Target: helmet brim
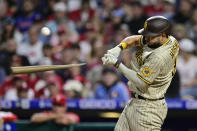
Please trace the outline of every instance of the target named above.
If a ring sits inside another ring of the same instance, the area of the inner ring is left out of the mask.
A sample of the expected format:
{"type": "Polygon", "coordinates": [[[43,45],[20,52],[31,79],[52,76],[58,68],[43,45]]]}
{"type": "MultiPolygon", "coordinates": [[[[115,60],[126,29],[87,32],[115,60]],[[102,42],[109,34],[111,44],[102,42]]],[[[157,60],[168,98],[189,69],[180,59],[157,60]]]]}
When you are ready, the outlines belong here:
{"type": "Polygon", "coordinates": [[[138,33],[144,36],[148,36],[153,37],[159,35],[158,33],[153,33],[146,30],[145,31],[143,27],[142,29],[138,30],[138,33]]]}

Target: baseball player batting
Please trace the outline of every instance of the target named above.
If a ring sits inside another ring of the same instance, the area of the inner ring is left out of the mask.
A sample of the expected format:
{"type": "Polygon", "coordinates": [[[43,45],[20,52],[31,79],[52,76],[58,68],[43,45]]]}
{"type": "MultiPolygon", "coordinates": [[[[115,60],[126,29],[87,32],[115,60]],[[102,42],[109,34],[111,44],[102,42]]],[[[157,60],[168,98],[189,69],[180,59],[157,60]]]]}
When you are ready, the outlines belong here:
{"type": "Polygon", "coordinates": [[[132,98],[126,106],[123,111],[115,127],[115,131],[159,131],[166,117],[167,113],[167,105],[164,96],[176,71],[176,63],[179,50],[179,44],[175,38],[170,35],[171,23],[165,17],[159,16],[154,16],[147,19],[144,24],[144,28],[137,32],[142,35],[136,35],[130,36],[122,40],[119,45],[111,49],[106,53],[102,59],[104,65],[113,65],[129,80],[128,84],[129,88],[132,92],[132,98]],[[122,64],[117,58],[122,50],[136,46],[140,46],[136,53],[134,61],[132,60],[129,68],[122,64]]]}

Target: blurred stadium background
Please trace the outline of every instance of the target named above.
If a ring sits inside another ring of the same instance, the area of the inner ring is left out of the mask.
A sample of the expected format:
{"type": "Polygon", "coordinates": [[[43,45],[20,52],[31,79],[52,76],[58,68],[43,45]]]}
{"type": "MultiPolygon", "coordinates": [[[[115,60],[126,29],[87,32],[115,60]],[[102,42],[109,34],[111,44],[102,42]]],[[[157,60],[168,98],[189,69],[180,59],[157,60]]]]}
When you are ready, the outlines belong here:
{"type": "MultiPolygon", "coordinates": [[[[197,54],[196,50],[197,40],[197,0],[0,0],[0,98],[1,109],[0,116],[0,124],[4,120],[2,130],[9,131],[26,131],[24,130],[45,131],[53,130],[62,131],[82,131],[113,130],[116,122],[123,108],[130,98],[131,92],[127,88],[127,79],[114,69],[103,67],[101,59],[106,50],[118,44],[124,38],[130,35],[137,34],[138,29],[142,28],[144,22],[149,16],[160,15],[167,17],[173,23],[172,34],[180,43],[180,54],[178,59],[177,70],[166,96],[169,109],[168,114],[163,126],[163,131],[197,131],[197,67],[197,54]],[[51,110],[52,104],[51,100],[55,95],[60,93],[64,94],[67,98],[67,103],[68,111],[76,113],[80,118],[80,122],[76,124],[64,126],[51,122],[40,124],[34,124],[29,120],[34,113],[51,110]],[[11,75],[9,67],[14,66],[45,65],[52,65],[78,63],[87,62],[86,66],[72,68],[65,70],[61,70],[22,75],[11,75]]],[[[131,49],[123,52],[120,58],[124,64],[128,66],[136,49],[131,49]]]]}

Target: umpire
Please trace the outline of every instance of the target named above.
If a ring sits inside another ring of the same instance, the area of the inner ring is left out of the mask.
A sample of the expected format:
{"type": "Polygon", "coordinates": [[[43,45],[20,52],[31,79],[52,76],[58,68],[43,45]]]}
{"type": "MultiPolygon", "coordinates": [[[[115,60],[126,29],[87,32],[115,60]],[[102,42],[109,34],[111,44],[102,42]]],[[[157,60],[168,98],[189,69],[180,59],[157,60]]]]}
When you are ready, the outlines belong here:
{"type": "Polygon", "coordinates": [[[112,65],[116,67],[129,81],[128,83],[129,89],[133,92],[132,97],[133,97],[126,106],[123,111],[115,127],[115,131],[122,131],[124,128],[124,131],[159,131],[166,117],[167,113],[167,105],[164,96],[167,90],[176,71],[176,64],[179,48],[179,44],[175,38],[170,35],[171,24],[167,18],[160,16],[154,16],[147,19],[144,24],[144,28],[137,32],[142,35],[136,35],[130,36],[122,40],[121,43],[107,52],[102,59],[104,65],[112,65]],[[135,58],[131,62],[129,67],[127,67],[120,62],[117,58],[122,50],[129,48],[135,47],[138,46],[139,48],[136,53],[135,58]]]}

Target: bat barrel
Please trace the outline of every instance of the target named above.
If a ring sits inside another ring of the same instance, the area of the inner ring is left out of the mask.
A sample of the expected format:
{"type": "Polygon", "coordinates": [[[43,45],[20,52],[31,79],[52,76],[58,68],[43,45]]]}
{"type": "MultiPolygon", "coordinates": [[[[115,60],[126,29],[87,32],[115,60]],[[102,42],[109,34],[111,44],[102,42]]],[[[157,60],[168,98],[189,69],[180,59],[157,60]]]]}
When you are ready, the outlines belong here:
{"type": "Polygon", "coordinates": [[[85,63],[80,63],[82,64],[77,64],[61,65],[47,65],[35,66],[31,66],[15,67],[11,67],[12,73],[13,74],[25,74],[39,72],[54,70],[66,69],[68,68],[80,66],[87,64],[85,63]]]}

